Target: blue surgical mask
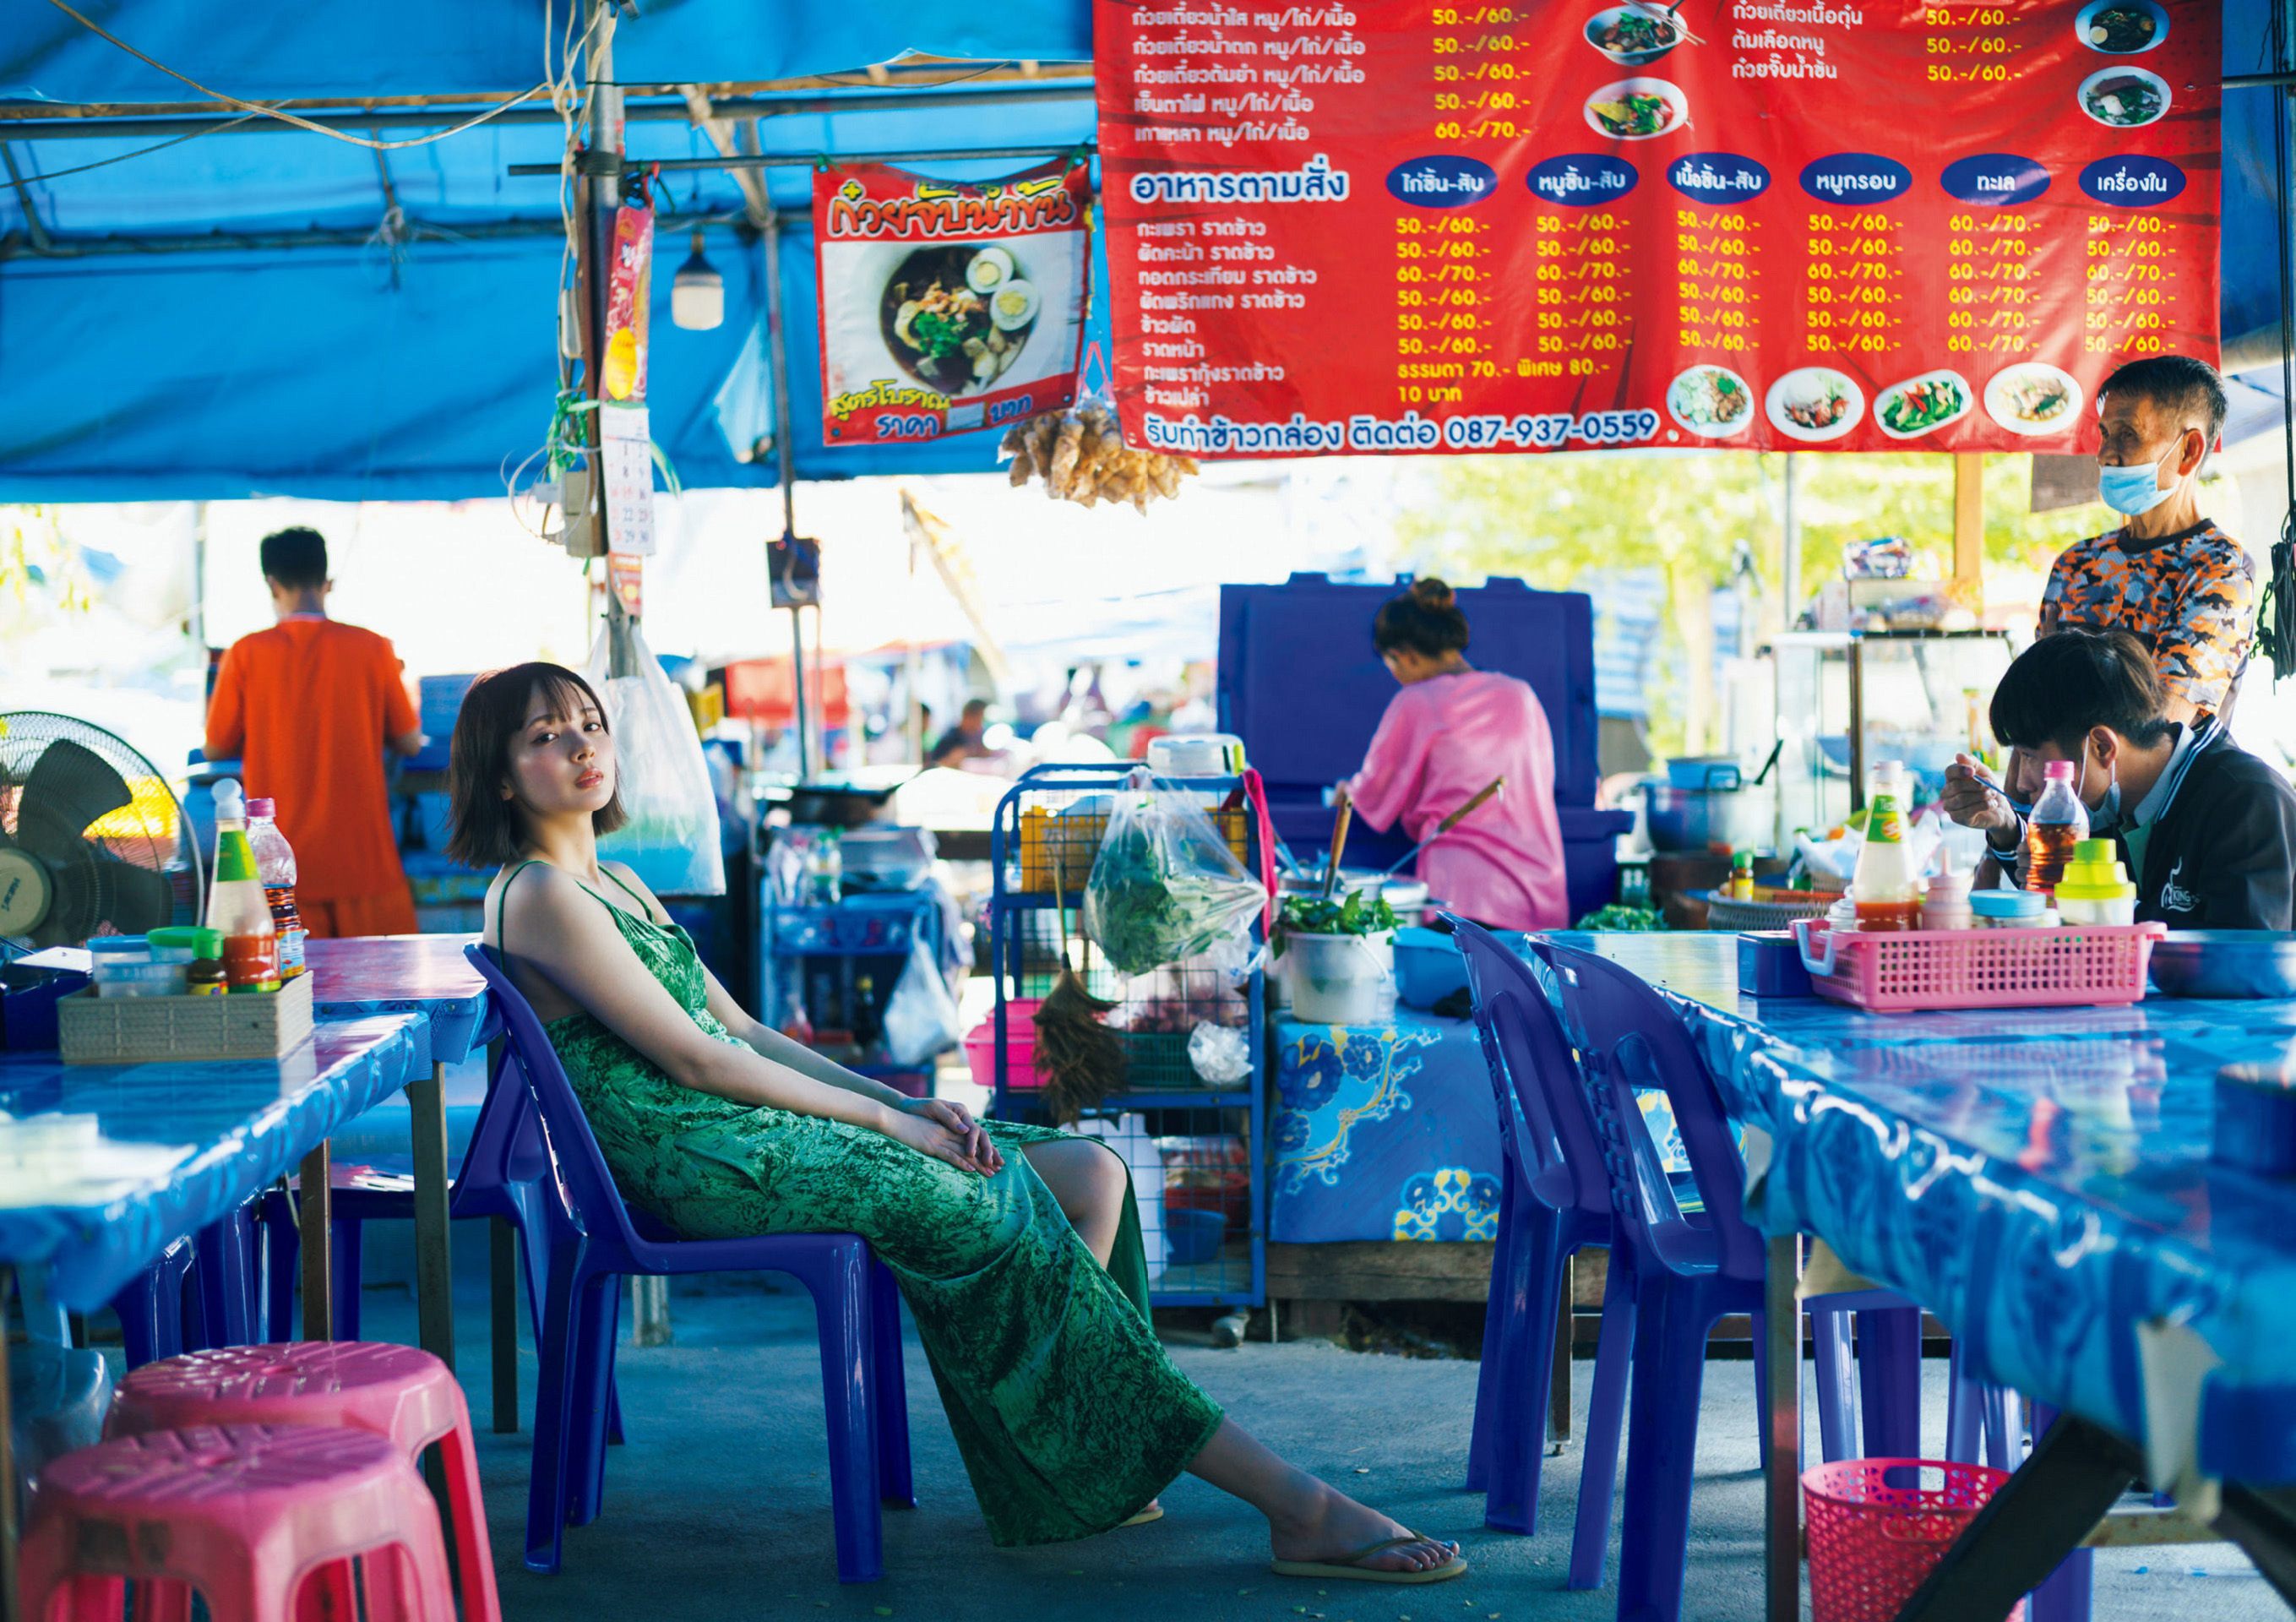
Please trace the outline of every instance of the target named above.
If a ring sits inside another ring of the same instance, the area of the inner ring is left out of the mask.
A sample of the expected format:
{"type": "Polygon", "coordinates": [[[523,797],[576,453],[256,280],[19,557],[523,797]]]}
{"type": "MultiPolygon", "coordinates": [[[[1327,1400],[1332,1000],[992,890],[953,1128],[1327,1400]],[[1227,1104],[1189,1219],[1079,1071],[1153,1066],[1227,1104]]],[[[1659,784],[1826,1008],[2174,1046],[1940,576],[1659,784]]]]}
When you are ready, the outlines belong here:
{"type": "Polygon", "coordinates": [[[2157,481],[2158,470],[2171,449],[2152,463],[2124,467],[2101,466],[2099,470],[2100,497],[2112,509],[2128,517],[2142,514],[2172,496],[2176,487],[2160,487],[2157,481]]]}
{"type": "MultiPolygon", "coordinates": [[[[2117,756],[2111,766],[2111,776],[2106,792],[2096,807],[2089,813],[2091,836],[2100,838],[2107,837],[2120,831],[2123,806],[2121,786],[2118,782],[2117,756]]],[[[2086,787],[2087,752],[2085,749],[2082,764],[2080,789],[2086,787]]]]}

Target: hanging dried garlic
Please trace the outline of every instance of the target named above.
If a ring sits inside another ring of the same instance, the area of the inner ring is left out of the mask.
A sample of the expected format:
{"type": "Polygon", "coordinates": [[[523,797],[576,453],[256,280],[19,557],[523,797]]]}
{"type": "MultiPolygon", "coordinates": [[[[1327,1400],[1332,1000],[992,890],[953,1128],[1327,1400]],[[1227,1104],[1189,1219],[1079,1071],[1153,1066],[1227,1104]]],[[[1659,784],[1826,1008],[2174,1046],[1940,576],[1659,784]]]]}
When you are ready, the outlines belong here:
{"type": "Polygon", "coordinates": [[[1088,508],[1101,502],[1129,502],[1144,515],[1151,500],[1177,496],[1181,477],[1199,471],[1193,458],[1130,449],[1124,445],[1114,413],[1096,403],[1076,410],[1042,414],[1009,428],[1000,445],[1000,455],[1011,458],[1008,478],[1013,487],[1023,487],[1032,476],[1044,478],[1050,498],[1070,500],[1088,508]]]}

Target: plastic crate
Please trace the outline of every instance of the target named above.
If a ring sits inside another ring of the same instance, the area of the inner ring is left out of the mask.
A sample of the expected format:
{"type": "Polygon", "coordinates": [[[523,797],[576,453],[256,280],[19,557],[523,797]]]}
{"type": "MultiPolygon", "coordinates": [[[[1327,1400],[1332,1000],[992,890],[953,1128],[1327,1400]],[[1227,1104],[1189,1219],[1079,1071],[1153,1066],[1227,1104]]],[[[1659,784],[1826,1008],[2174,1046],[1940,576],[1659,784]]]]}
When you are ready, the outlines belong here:
{"type": "MultiPolygon", "coordinates": [[[[1020,881],[1013,888],[1015,893],[1050,895],[1055,887],[1056,874],[1071,893],[1083,889],[1108,825],[1109,814],[1103,811],[1026,807],[1019,814],[1020,881]]],[[[1209,809],[1206,814],[1239,862],[1249,867],[1249,808],[1238,807],[1209,809]]]]}
{"type": "Polygon", "coordinates": [[[1874,1012],[2132,1004],[2144,997],[2151,948],[2167,933],[2163,923],[2027,929],[1875,932],[1831,929],[1824,920],[1805,920],[1792,925],[1812,987],[1818,994],[1874,1012]]]}
{"type": "MultiPolygon", "coordinates": [[[[1874,1457],[1820,1465],[1802,1472],[1813,1622],[1890,1622],[2009,1473],[1982,1465],[1874,1457]],[[1936,1472],[1942,1485],[1926,1488],[1917,1486],[1922,1472],[1936,1472]]],[[[2026,1604],[2021,1599],[2010,1614],[2013,1622],[2024,1622],[2026,1604]]]]}
{"type": "Polygon", "coordinates": [[[102,998],[89,988],[62,999],[56,1005],[61,1056],[67,1064],[266,1059],[291,1052],[310,1037],[313,1027],[312,979],[306,973],[288,981],[278,992],[152,997],[102,998]]]}
{"type": "Polygon", "coordinates": [[[1152,1093],[1201,1089],[1207,1085],[1199,1077],[1188,1056],[1189,1035],[1160,1032],[1125,1032],[1120,1034],[1127,1065],[1124,1086],[1128,1093],[1152,1093]]]}

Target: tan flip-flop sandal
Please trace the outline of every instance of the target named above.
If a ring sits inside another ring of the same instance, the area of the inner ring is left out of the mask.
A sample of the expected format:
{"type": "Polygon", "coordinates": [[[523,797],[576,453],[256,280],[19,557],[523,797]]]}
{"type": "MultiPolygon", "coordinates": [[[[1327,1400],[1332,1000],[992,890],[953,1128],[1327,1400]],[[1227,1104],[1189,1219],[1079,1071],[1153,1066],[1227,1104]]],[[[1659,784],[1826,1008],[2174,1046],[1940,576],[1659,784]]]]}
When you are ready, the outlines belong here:
{"type": "Polygon", "coordinates": [[[1119,1524],[1119,1529],[1144,1525],[1161,1519],[1165,1513],[1160,1504],[1152,1503],[1119,1524]]]}
{"type": "Polygon", "coordinates": [[[1365,1568],[1361,1562],[1390,1549],[1418,1543],[1440,1544],[1444,1541],[1410,1531],[1406,1536],[1377,1543],[1357,1552],[1343,1561],[1273,1561],[1272,1569],[1275,1574],[1290,1577],[1364,1581],[1398,1585],[1422,1585],[1448,1580],[1465,1575],[1471,1568],[1467,1560],[1456,1553],[1439,1566],[1416,1570],[1386,1570],[1365,1568]]]}

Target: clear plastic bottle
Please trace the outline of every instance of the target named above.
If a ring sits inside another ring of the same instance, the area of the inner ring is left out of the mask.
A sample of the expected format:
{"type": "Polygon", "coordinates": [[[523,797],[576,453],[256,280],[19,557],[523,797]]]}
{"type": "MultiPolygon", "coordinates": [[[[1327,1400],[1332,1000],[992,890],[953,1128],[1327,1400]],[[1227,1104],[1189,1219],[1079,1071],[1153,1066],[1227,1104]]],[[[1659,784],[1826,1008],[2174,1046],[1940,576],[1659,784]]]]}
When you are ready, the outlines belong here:
{"type": "Polygon", "coordinates": [[[1918,929],[1924,889],[1906,848],[1905,801],[1906,793],[1903,764],[1886,760],[1876,766],[1869,797],[1866,829],[1851,887],[1860,931],[1910,931],[1918,929]]]}
{"type": "Polygon", "coordinates": [[[277,935],[247,831],[242,789],[235,779],[221,779],[213,786],[217,830],[215,875],[209,898],[206,924],[223,935],[223,960],[231,993],[277,991],[281,986],[277,935]]]}
{"type": "Polygon", "coordinates": [[[2052,897],[2068,861],[2074,857],[2078,844],[2089,836],[2088,813],[2074,790],[2077,762],[2052,761],[2045,764],[2046,784],[2028,819],[2021,888],[2052,897]]]}
{"type": "Polygon", "coordinates": [[[296,901],[297,866],[294,853],[275,823],[275,801],[265,797],[247,800],[248,834],[279,943],[280,978],[285,981],[305,971],[304,931],[296,901]]]}

